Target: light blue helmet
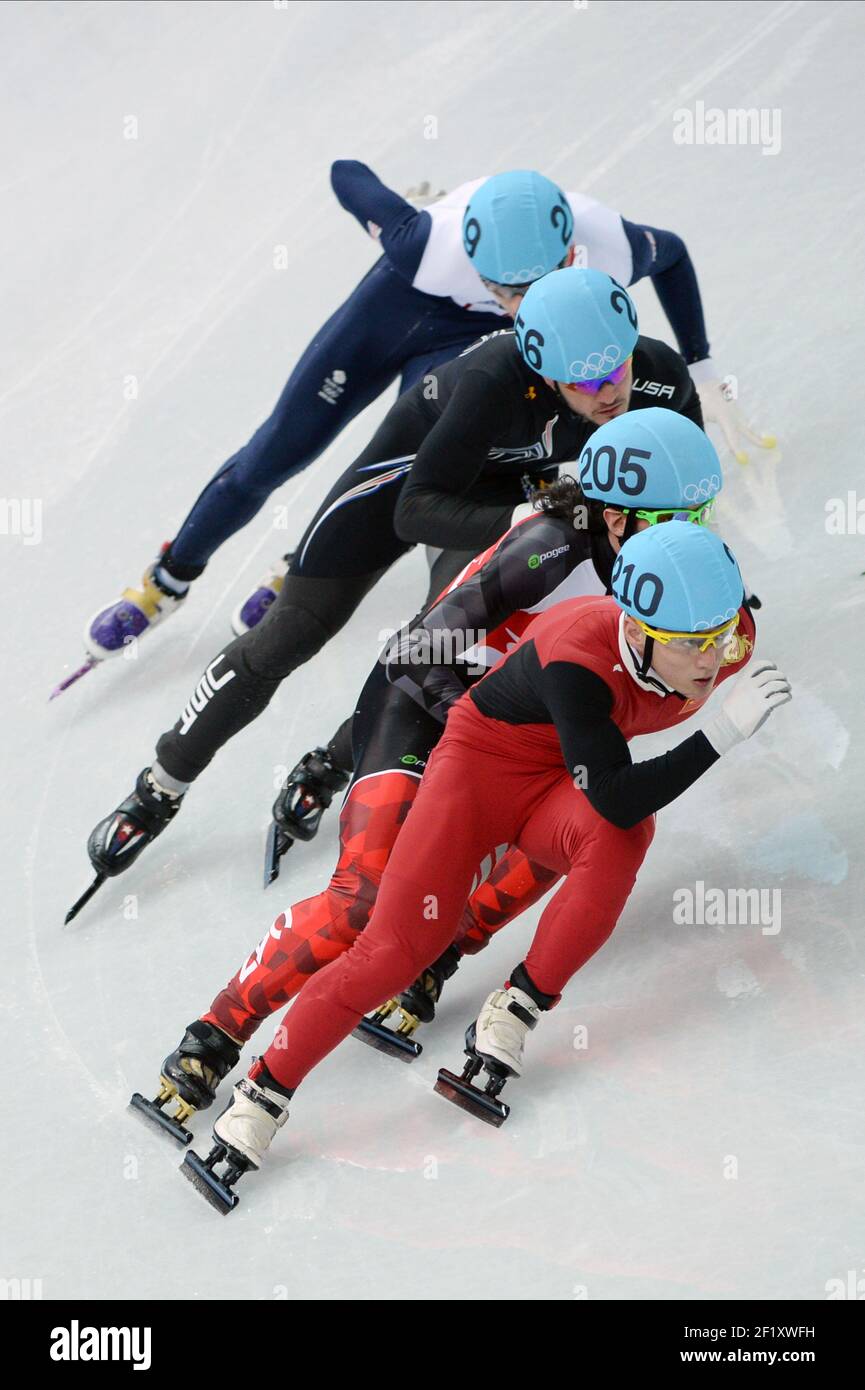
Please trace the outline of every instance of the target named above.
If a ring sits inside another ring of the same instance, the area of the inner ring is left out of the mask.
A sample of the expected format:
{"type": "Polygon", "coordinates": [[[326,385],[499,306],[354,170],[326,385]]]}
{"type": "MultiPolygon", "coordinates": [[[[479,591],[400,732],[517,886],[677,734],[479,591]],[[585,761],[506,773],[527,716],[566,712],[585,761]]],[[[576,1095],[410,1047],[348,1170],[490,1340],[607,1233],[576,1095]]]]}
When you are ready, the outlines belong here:
{"type": "Polygon", "coordinates": [[[743,582],[736,560],[724,542],[710,530],[680,520],[642,530],[624,543],[616,559],[611,576],[611,592],[619,606],[632,616],[664,632],[695,633],[713,630],[734,618],[743,601],[743,582]]]}
{"type": "Polygon", "coordinates": [[[598,270],[570,267],[555,272],[532,284],[524,297],[515,321],[515,331],[520,352],[527,364],[542,376],[565,383],[595,380],[608,375],[624,363],[632,353],[638,337],[638,322],[635,306],[626,291],[610,276],[598,270]]]}
{"type": "Polygon", "coordinates": [[[491,176],[472,195],[463,217],[463,245],[480,277],[501,285],[524,285],[537,279],[560,265],[571,245],[574,227],[573,217],[567,198],[549,179],[534,171],[520,170],[491,176]]]}
{"type": "Polygon", "coordinates": [[[655,509],[692,508],[712,500],[722,488],[722,470],[716,450],[704,431],[691,420],[671,409],[651,407],[627,412],[603,425],[592,433],[581,455],[579,480],[584,496],[612,506],[655,509]]]}

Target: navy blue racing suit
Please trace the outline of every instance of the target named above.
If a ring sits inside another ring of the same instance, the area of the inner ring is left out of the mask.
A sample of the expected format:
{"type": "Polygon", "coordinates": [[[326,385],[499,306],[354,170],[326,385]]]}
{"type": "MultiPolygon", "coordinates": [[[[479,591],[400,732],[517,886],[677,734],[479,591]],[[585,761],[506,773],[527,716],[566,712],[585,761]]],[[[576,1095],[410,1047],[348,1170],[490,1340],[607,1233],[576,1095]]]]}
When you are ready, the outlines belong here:
{"type": "MultiPolygon", "coordinates": [[[[511,324],[474,272],[463,249],[459,232],[460,189],[429,209],[417,210],[359,161],[341,160],[332,165],[331,181],[338,200],[380,244],[383,255],[305,348],[271,415],[244,446],[228,459],[200,494],[161,561],[161,568],[182,582],[198,577],[215,551],[255,516],[275,489],[319,457],[348,423],[399,378],[401,393],[484,334],[511,324]],[[429,293],[421,286],[434,286],[438,293],[429,293]]],[[[685,245],[676,234],[632,223],[598,204],[571,194],[575,207],[575,240],[591,243],[590,263],[628,284],[651,276],[687,363],[709,354],[696,276],[685,245]]]]}

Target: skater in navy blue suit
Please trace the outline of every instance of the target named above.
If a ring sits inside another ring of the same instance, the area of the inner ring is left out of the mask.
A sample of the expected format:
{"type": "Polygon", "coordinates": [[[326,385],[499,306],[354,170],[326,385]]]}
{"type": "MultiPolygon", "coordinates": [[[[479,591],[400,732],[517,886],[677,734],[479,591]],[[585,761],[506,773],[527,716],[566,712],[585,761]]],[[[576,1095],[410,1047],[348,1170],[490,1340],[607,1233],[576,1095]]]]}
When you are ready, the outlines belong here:
{"type": "MultiPolygon", "coordinates": [[[[624,286],[650,275],[687,363],[710,361],[697,279],[684,242],[673,233],[633,223],[586,196],[563,192],[542,176],[521,171],[467,183],[422,210],[385,186],[365,164],[346,159],[333,164],[330,177],[338,200],[381,245],[382,256],[309,344],[288,380],[271,416],[206,485],[167,550],[146,572],[140,588],[131,588],[87,625],[86,645],[97,660],[115,653],[174,611],[219,546],[254,517],[275,489],[316,459],[343,428],[399,377],[401,393],[485,333],[509,325],[528,283],[578,254],[579,263],[609,273],[624,286]],[[470,214],[480,197],[493,200],[500,236],[476,241],[470,214]]],[[[280,559],[236,613],[233,626],[238,633],[256,625],[280,589],[287,565],[280,559]]]]}

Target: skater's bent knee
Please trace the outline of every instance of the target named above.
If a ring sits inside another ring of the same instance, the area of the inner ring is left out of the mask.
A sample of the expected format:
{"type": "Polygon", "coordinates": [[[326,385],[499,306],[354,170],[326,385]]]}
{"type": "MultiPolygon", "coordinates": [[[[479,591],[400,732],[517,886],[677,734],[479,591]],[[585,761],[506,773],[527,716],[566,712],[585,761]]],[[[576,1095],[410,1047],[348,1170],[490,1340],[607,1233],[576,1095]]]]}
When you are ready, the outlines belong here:
{"type": "Polygon", "coordinates": [[[358,1012],[366,1012],[409,986],[429,961],[424,950],[407,950],[404,944],[396,940],[378,940],[364,931],[345,958],[345,965],[340,982],[339,1002],[358,1012]]]}
{"type": "Polygon", "coordinates": [[[241,639],[245,643],[243,657],[248,670],[254,675],[269,680],[281,680],[318,653],[334,635],[334,630],[318,615],[298,605],[273,605],[259,625],[241,639]]]}
{"type": "Polygon", "coordinates": [[[288,573],[278,598],[261,622],[244,637],[244,656],[250,670],[268,679],[281,679],[318,653],[349,619],[376,576],[321,578],[303,577],[288,573]]]}

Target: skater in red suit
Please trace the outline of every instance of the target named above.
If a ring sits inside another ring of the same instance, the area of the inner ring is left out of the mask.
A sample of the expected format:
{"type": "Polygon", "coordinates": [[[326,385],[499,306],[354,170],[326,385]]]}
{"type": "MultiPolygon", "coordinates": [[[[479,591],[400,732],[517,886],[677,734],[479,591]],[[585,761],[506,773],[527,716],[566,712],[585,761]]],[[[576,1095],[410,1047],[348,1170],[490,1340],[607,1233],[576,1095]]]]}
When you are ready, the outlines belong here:
{"type": "Polygon", "coordinates": [[[309,981],[264,1056],[255,1063],[214,1125],[215,1146],[205,1163],[189,1154],[183,1170],[223,1210],[237,1202],[231,1186],[248,1167],[258,1167],[277,1129],[288,1119],[288,1100],[305,1075],[383,999],[401,991],[454,939],[477,865],[498,844],[511,843],[564,878],[543,912],[530,950],[505,985],[487,998],[472,1034],[472,1053],[495,1079],[520,1074],[525,1035],[557,1001],[571,976],[606,941],[624,907],[652,838],[655,812],[675,799],[736,744],[750,737],[790,694],[789,683],[772,662],[755,662],[737,683],[712,721],[663,755],[634,765],[626,745],[630,737],[680,725],[701,708],[717,683],[742,670],[751,657],[754,633],[737,564],[722,540],[703,528],[676,521],[633,535],[620,550],[612,572],[612,598],[582,598],[563,602],[534,622],[511,653],[455,705],[386,868],[369,925],[348,951],[309,981]]]}
{"type": "MultiPolygon", "coordinates": [[[[698,523],[706,521],[721,483],[721,466],[711,442],[695,423],[665,408],[629,412],[601,427],[581,460],[583,485],[566,478],[535,494],[539,509],[467,566],[428,609],[394,636],[366,681],[353,718],[354,775],[340,814],[340,855],[326,889],[283,911],[202,1016],[194,1020],[163,1064],[160,1093],[155,1102],[136,1101],[136,1107],[180,1139],[189,1135],[164,1106],[176,1100],[183,1127],[192,1112],[213,1103],[216,1086],[239,1061],[239,1050],[267,1017],[290,1001],[314,973],[351,947],[368,922],[387,861],[415,798],[430,754],[443,732],[446,715],[457,699],[506,653],[541,612],[568,597],[609,593],[613,566],[623,538],[678,515],[698,523]],[[607,461],[640,458],[640,474],[625,470],[621,485],[607,461]],[[599,450],[604,467],[592,467],[599,450]]],[[[529,860],[522,850],[501,845],[501,858],[481,864],[480,881],[464,908],[457,937],[398,1000],[389,1001],[362,1029],[362,1039],[391,1054],[410,1059],[422,1050],[410,1037],[420,1023],[431,1022],[444,982],[455,972],[462,954],[477,953],[500,928],[551,889],[560,871],[529,860]]]]}

